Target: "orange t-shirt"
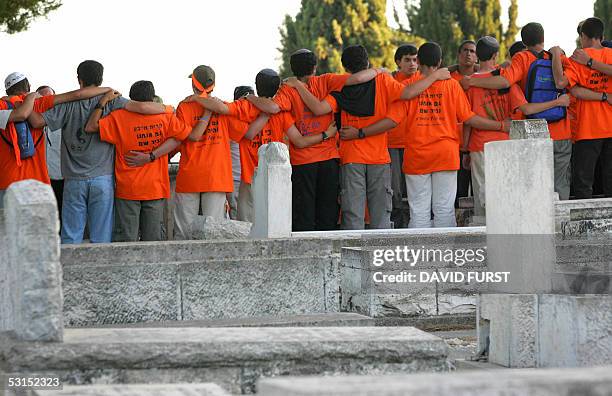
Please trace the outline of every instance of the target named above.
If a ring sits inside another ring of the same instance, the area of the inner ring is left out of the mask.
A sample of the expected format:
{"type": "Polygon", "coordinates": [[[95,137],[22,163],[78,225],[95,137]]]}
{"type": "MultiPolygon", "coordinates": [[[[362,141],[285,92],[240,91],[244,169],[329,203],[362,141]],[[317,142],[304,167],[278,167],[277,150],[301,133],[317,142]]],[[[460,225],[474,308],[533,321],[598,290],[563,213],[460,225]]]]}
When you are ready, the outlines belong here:
{"type": "MultiPolygon", "coordinates": [[[[524,94],[525,92],[527,84],[527,79],[530,65],[537,59],[530,51],[526,50],[516,53],[512,58],[510,66],[506,68],[502,68],[500,75],[506,79],[511,84],[518,84],[524,94]]],[[[553,140],[561,140],[570,139],[571,137],[570,118],[566,117],[567,118],[554,122],[548,124],[550,135],[553,140]]],[[[570,65],[566,56],[562,56],[562,63],[565,71],[570,65]]],[[[548,59],[548,55],[546,53],[543,58],[548,59]]]]}
{"type": "Polygon", "coordinates": [[[155,149],[168,138],[173,137],[183,141],[192,130],[187,126],[172,113],[167,113],[155,115],[146,115],[136,114],[122,109],[114,111],[100,120],[100,139],[115,145],[115,176],[116,182],[115,197],[127,200],[154,200],[170,197],[170,187],[167,154],[141,167],[129,167],[125,160],[125,155],[132,151],[138,151],[148,153],[155,149]]]}
{"type": "Polygon", "coordinates": [[[292,116],[287,112],[280,112],[280,113],[272,115],[264,126],[259,134],[257,134],[253,140],[242,139],[239,143],[241,170],[241,180],[251,185],[255,169],[258,165],[258,149],[263,145],[272,142],[283,142],[285,133],[294,123],[292,116]]]}
{"type": "Polygon", "coordinates": [[[228,115],[236,118],[241,121],[249,123],[253,121],[259,116],[260,110],[254,105],[245,98],[242,98],[238,100],[227,104],[229,111],[228,115]]]}
{"type": "MultiPolygon", "coordinates": [[[[579,100],[576,108],[577,116],[576,128],[574,140],[586,140],[612,137],[612,106],[606,102],[598,101],[587,101],[579,100]]],[[[601,72],[594,70],[570,60],[570,67],[565,70],[570,86],[579,85],[597,92],[610,92],[612,87],[610,83],[610,77],[601,72]]],[[[592,59],[608,64],[612,64],[612,49],[608,48],[597,49],[591,48],[586,48],[585,51],[592,59]]]]}
{"type": "MultiPolygon", "coordinates": [[[[12,145],[8,146],[7,142],[16,142],[17,137],[14,131],[14,127],[11,122],[5,130],[0,130],[1,137],[0,138],[0,190],[6,190],[11,183],[19,181],[29,179],[37,180],[50,185],[46,162],[46,143],[43,129],[30,128],[35,145],[35,154],[31,157],[21,160],[21,166],[17,165],[15,152],[12,145]]],[[[34,104],[33,111],[43,113],[54,106],[54,96],[50,95],[36,99],[34,104]]],[[[25,99],[26,95],[13,96],[10,100],[13,105],[20,103],[25,99]]],[[[8,107],[4,100],[0,100],[0,110],[7,110],[8,107]]]]}
{"type": "MultiPolygon", "coordinates": [[[[211,117],[207,128],[199,141],[184,140],[180,147],[181,157],[176,182],[176,193],[221,192],[233,192],[232,168],[230,146],[229,140],[240,141],[248,129],[248,124],[229,116],[213,113],[211,117]]],[[[182,102],[177,109],[176,116],[192,129],[196,125],[205,110],[196,102],[182,102]]]]}
{"type": "Polygon", "coordinates": [[[461,135],[457,128],[457,123],[466,121],[475,115],[460,84],[455,79],[451,79],[436,82],[414,99],[398,104],[405,107],[406,117],[412,122],[406,137],[406,146],[404,155],[403,172],[407,174],[428,174],[433,172],[459,170],[459,150],[461,135]]]}
{"type": "MultiPolygon", "coordinates": [[[[395,101],[399,100],[404,89],[405,85],[395,80],[389,74],[383,73],[376,76],[375,80],[376,84],[374,115],[365,117],[354,116],[342,111],[341,118],[341,122],[343,126],[352,126],[356,128],[363,128],[375,123],[380,120],[386,118],[391,110],[391,104],[395,101]]],[[[380,134],[366,137],[362,139],[340,140],[340,147],[339,151],[342,164],[354,163],[367,164],[386,164],[390,162],[390,159],[387,147],[387,133],[380,134]]],[[[333,97],[329,96],[325,99],[331,106],[333,111],[336,112],[338,107],[336,101],[333,97]]],[[[398,125],[402,118],[400,117],[392,117],[398,120],[398,125]]],[[[399,108],[401,113],[403,109],[399,108]]]]}
{"type": "MultiPolygon", "coordinates": [[[[409,124],[408,119],[404,118],[402,122],[397,126],[387,132],[387,144],[388,148],[405,148],[405,137],[409,124]]],[[[409,76],[399,71],[398,71],[393,74],[394,79],[400,82],[405,85],[411,84],[418,80],[422,77],[419,71],[416,72],[409,76]]]]}
{"type": "MultiPolygon", "coordinates": [[[[476,114],[484,118],[499,121],[514,117],[519,107],[527,103],[522,91],[516,84],[513,84],[505,94],[500,94],[498,90],[471,87],[466,93],[472,109],[476,114]]],[[[508,140],[509,136],[507,132],[497,131],[483,130],[472,128],[468,146],[468,150],[474,152],[480,152],[484,151],[484,144],[491,141],[508,140]]],[[[492,73],[484,73],[480,74],[474,74],[471,78],[484,78],[491,77],[492,73]]]]}
{"type": "MultiPolygon", "coordinates": [[[[280,88],[273,100],[278,104],[282,111],[289,111],[295,120],[295,126],[303,136],[317,135],[326,131],[328,127],[333,121],[333,114],[327,114],[319,116],[314,115],[304,103],[298,93],[294,88],[285,85],[280,88]]],[[[290,158],[292,165],[300,165],[329,160],[333,158],[339,158],[336,139],[329,139],[325,141],[305,148],[297,148],[289,141],[290,158]]],[[[317,99],[322,100],[331,92],[341,90],[350,75],[323,74],[319,76],[314,76],[308,79],[307,88],[317,99]]]]}

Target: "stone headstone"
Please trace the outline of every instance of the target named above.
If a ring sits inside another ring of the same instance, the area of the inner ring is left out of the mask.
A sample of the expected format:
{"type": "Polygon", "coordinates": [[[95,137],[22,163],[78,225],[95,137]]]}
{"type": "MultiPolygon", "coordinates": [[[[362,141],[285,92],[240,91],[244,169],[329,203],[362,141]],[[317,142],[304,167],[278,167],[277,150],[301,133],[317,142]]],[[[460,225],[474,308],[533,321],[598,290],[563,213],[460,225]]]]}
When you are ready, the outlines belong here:
{"type": "Polygon", "coordinates": [[[0,273],[5,273],[6,284],[2,291],[0,306],[0,330],[12,330],[18,339],[28,341],[63,341],[63,319],[62,268],[60,262],[59,225],[56,199],[50,186],[34,180],[26,180],[11,184],[5,193],[5,227],[8,254],[0,264],[0,273]]]}
{"type": "Polygon", "coordinates": [[[526,139],[549,139],[550,135],[547,122],[543,119],[529,119],[525,120],[513,120],[511,126],[509,136],[511,140],[526,139]]]}
{"type": "Polygon", "coordinates": [[[250,235],[253,238],[275,238],[290,237],[292,229],[292,193],[291,174],[292,170],[290,162],[288,148],[284,143],[273,142],[260,147],[258,151],[259,162],[254,177],[252,188],[252,192],[254,199],[254,220],[250,235]]]}
{"type": "Polygon", "coordinates": [[[197,216],[191,225],[191,240],[217,240],[240,239],[248,238],[251,229],[252,223],[227,219],[218,219],[211,216],[197,216]]]}
{"type": "Polygon", "coordinates": [[[486,202],[487,212],[487,252],[488,270],[494,272],[510,272],[508,283],[492,283],[489,291],[505,293],[544,293],[552,291],[552,272],[556,260],[555,243],[555,208],[553,198],[553,144],[551,139],[523,139],[491,142],[485,145],[486,202]]]}

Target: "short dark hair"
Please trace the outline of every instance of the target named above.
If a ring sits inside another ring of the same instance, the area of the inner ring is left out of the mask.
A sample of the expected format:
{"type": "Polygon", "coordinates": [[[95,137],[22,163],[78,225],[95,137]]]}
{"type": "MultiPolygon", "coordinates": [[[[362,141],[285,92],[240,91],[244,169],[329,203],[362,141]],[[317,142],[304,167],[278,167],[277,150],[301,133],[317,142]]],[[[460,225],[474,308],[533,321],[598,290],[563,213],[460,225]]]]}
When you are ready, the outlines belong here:
{"type": "Polygon", "coordinates": [[[281,80],[279,75],[274,70],[270,69],[262,69],[256,76],[256,88],[258,96],[271,98],[275,95],[280,85],[281,80]]]}
{"type": "Polygon", "coordinates": [[[438,66],[442,58],[442,52],[441,48],[437,43],[433,42],[427,42],[419,47],[417,55],[419,64],[423,66],[436,67],[438,66]]]}
{"type": "Polygon", "coordinates": [[[77,76],[82,82],[84,86],[99,86],[102,84],[103,76],[103,71],[104,69],[101,63],[93,60],[87,60],[80,63],[77,68],[77,76]]]}
{"type": "Polygon", "coordinates": [[[476,43],[472,40],[465,40],[459,45],[458,49],[458,53],[460,53],[465,45],[469,44],[476,45],[476,43]]]}
{"type": "Polygon", "coordinates": [[[592,17],[586,19],[582,24],[580,28],[580,32],[586,36],[591,39],[597,39],[602,40],[604,32],[604,24],[602,20],[596,17],[592,17]]]}
{"type": "Polygon", "coordinates": [[[534,22],[530,22],[524,26],[521,30],[521,34],[522,42],[527,46],[534,46],[540,44],[544,42],[544,30],[541,24],[534,22]]]}
{"type": "Polygon", "coordinates": [[[299,78],[313,74],[314,74],[315,67],[317,64],[317,60],[315,55],[312,51],[305,49],[301,49],[294,52],[290,57],[290,65],[292,72],[294,76],[299,78]]]}
{"type": "Polygon", "coordinates": [[[142,102],[149,102],[153,101],[154,97],[156,96],[154,86],[152,81],[141,80],[136,82],[131,86],[129,94],[131,100],[142,102]]]}
{"type": "Polygon", "coordinates": [[[476,48],[476,54],[479,60],[484,62],[485,61],[491,60],[494,54],[498,53],[500,48],[499,44],[496,39],[490,36],[484,36],[477,41],[476,48]]]}
{"type": "Polygon", "coordinates": [[[526,49],[526,48],[525,44],[521,41],[516,41],[511,45],[509,49],[509,53],[511,58],[517,53],[522,51],[526,49]]]}
{"type": "Polygon", "coordinates": [[[237,100],[249,94],[254,94],[254,89],[250,86],[236,86],[234,90],[234,94],[233,96],[234,100],[237,100]]]}
{"type": "Polygon", "coordinates": [[[348,72],[352,73],[356,73],[360,71],[368,68],[369,62],[367,51],[364,46],[360,45],[353,45],[345,48],[342,53],[341,60],[343,66],[348,72]]]}
{"type": "Polygon", "coordinates": [[[45,89],[49,89],[53,92],[55,93],[54,89],[49,86],[45,85],[43,85],[39,87],[36,90],[36,92],[38,92],[45,89]]]}
{"type": "Polygon", "coordinates": [[[394,59],[396,63],[400,62],[403,57],[407,55],[417,55],[418,50],[416,46],[411,44],[406,44],[398,47],[395,53],[394,58],[394,59]]]}
{"type": "Polygon", "coordinates": [[[24,79],[15,84],[6,90],[7,95],[11,96],[29,92],[31,87],[27,78],[24,78],[24,79]]]}

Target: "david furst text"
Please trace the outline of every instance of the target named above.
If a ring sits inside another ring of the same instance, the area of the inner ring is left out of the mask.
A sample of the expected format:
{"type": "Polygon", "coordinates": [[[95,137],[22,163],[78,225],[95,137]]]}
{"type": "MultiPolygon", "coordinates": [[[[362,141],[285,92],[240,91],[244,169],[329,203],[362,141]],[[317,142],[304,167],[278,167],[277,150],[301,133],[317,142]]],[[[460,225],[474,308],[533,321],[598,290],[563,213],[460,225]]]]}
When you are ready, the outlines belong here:
{"type": "Polygon", "coordinates": [[[377,249],[373,251],[372,262],[373,267],[380,268],[386,264],[393,264],[394,271],[375,271],[372,275],[373,283],[431,283],[435,282],[448,283],[507,283],[511,272],[486,272],[484,267],[479,271],[478,265],[483,263],[486,259],[486,247],[478,248],[460,248],[456,249],[430,248],[423,246],[416,248],[405,246],[398,246],[393,249],[377,249]],[[454,271],[448,266],[452,263],[457,267],[462,267],[467,264],[477,265],[472,271],[454,271]],[[416,271],[418,265],[425,263],[429,264],[428,270],[416,271]],[[441,268],[437,270],[431,268],[431,264],[440,264],[441,268]],[[411,271],[402,271],[400,267],[408,267],[411,271]],[[398,271],[398,263],[400,268],[398,271]]]}
{"type": "Polygon", "coordinates": [[[431,283],[435,282],[450,283],[504,283],[508,282],[510,272],[482,272],[477,271],[461,272],[447,272],[427,271],[413,272],[401,271],[401,272],[386,274],[382,272],[373,272],[373,281],[376,283],[431,283]]]}

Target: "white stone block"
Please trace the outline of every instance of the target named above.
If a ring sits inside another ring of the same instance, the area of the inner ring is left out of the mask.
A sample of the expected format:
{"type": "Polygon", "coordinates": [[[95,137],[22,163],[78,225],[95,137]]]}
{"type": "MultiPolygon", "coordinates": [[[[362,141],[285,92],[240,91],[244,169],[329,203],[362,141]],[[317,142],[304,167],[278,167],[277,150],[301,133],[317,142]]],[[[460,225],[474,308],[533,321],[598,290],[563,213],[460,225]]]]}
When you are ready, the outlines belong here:
{"type": "Polygon", "coordinates": [[[7,282],[0,303],[3,307],[2,312],[1,330],[14,330],[18,339],[30,341],[61,341],[63,336],[63,299],[61,286],[62,278],[62,270],[59,258],[60,254],[59,239],[59,225],[56,199],[50,186],[33,180],[26,180],[9,185],[5,197],[6,231],[8,246],[8,254],[0,270],[6,273],[7,282]]]}
{"type": "Polygon", "coordinates": [[[283,143],[273,142],[260,147],[258,153],[259,160],[258,167],[255,172],[252,188],[254,200],[254,220],[250,235],[253,238],[275,238],[290,237],[292,229],[292,193],[291,174],[292,170],[287,146],[283,143]]]}
{"type": "Polygon", "coordinates": [[[552,271],[556,259],[555,246],[555,216],[553,176],[553,149],[551,140],[537,139],[529,140],[514,140],[490,142],[485,145],[486,161],[485,166],[486,186],[488,270],[495,272],[510,272],[508,282],[492,284],[489,291],[493,293],[501,292],[516,293],[546,293],[552,290],[552,271]]]}

